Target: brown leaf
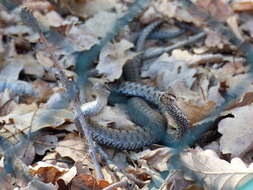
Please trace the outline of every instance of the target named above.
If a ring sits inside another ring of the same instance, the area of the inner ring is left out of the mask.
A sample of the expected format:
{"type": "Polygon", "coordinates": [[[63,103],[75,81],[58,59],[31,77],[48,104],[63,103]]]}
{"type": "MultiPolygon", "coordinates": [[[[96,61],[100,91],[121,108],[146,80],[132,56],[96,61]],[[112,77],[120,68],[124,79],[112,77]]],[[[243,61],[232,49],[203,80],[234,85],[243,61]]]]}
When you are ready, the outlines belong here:
{"type": "Polygon", "coordinates": [[[249,0],[244,0],[246,1],[233,2],[232,5],[232,9],[235,11],[241,12],[246,11],[252,11],[253,9],[253,2],[249,0]]]}
{"type": "Polygon", "coordinates": [[[178,103],[179,107],[186,113],[187,117],[189,120],[191,124],[198,123],[196,122],[200,121],[209,115],[214,109],[216,105],[216,103],[212,101],[207,101],[201,104],[200,103],[196,103],[191,101],[181,101],[179,98],[178,103]]]}
{"type": "Polygon", "coordinates": [[[55,150],[57,152],[63,157],[68,157],[75,161],[80,161],[84,162],[90,166],[91,166],[91,164],[88,160],[87,158],[88,156],[88,147],[84,140],[80,137],[76,135],[72,134],[68,134],[63,140],[59,142],[55,150]]]}
{"type": "Polygon", "coordinates": [[[253,101],[253,92],[248,92],[244,94],[242,98],[232,101],[226,108],[226,110],[230,110],[238,107],[242,107],[248,105],[250,105],[253,101]]]}
{"type": "Polygon", "coordinates": [[[30,173],[34,175],[36,174],[41,178],[43,182],[48,183],[52,182],[51,183],[55,184],[56,182],[59,178],[61,176],[67,172],[65,171],[60,171],[56,168],[52,166],[50,167],[41,167],[37,170],[30,170],[30,173]]]}
{"type": "Polygon", "coordinates": [[[206,11],[212,16],[216,19],[220,21],[226,21],[226,20],[230,15],[231,17],[232,12],[230,8],[224,1],[218,0],[197,0],[196,4],[201,8],[202,8],[206,11]]]}
{"type": "Polygon", "coordinates": [[[46,102],[47,99],[53,94],[53,90],[52,87],[49,86],[48,82],[46,82],[42,80],[37,80],[33,82],[33,88],[37,90],[36,91],[38,95],[38,102],[43,103],[41,102],[46,102]]]}
{"type": "Polygon", "coordinates": [[[86,17],[90,17],[99,12],[113,9],[117,8],[119,6],[117,0],[91,0],[93,1],[85,0],[61,0],[62,4],[67,8],[75,15],[77,15],[86,18],[86,17]]]}
{"type": "Polygon", "coordinates": [[[98,180],[93,177],[94,176],[88,175],[81,173],[72,180],[71,185],[71,190],[77,190],[88,189],[97,190],[101,190],[106,187],[110,185],[107,181],[103,180],[98,180]]]}

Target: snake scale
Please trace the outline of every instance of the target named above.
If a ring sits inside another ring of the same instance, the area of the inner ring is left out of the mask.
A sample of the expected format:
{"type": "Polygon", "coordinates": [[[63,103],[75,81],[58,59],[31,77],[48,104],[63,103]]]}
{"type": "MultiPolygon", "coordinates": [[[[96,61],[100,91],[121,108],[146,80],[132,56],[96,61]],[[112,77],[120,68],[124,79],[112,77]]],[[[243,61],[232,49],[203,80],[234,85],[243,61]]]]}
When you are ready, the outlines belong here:
{"type": "MultiPolygon", "coordinates": [[[[127,80],[132,82],[124,82],[119,85],[112,87],[112,91],[121,94],[129,96],[136,96],[129,99],[127,105],[129,117],[138,125],[132,130],[109,128],[104,128],[94,121],[89,120],[91,133],[93,138],[97,143],[120,149],[132,150],[141,148],[148,145],[162,141],[166,133],[166,120],[168,115],[172,117],[178,126],[176,137],[170,139],[176,140],[180,139],[189,126],[189,123],[184,113],[177,107],[174,95],[166,92],[162,92],[156,88],[136,82],[140,80],[140,70],[142,58],[142,54],[141,53],[132,60],[127,63],[124,68],[124,75],[127,80]],[[164,116],[163,116],[158,112],[152,109],[146,102],[147,101],[157,106],[164,116]]],[[[142,51],[145,41],[149,34],[158,26],[163,22],[161,21],[157,21],[145,27],[137,41],[136,49],[137,53],[142,51]]],[[[108,96],[98,93],[97,100],[90,104],[90,107],[99,108],[105,106],[106,102],[103,98],[99,98],[99,96],[106,98],[108,96]]],[[[90,109],[83,108],[83,112],[90,109]]],[[[88,111],[85,115],[89,115],[88,111]]]]}

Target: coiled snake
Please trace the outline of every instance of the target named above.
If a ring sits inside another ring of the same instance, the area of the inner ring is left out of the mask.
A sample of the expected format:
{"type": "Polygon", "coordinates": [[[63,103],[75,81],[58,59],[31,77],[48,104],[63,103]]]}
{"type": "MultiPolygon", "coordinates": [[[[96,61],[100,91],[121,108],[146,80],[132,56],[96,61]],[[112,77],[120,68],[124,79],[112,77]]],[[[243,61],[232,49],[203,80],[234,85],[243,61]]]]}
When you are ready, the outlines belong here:
{"type": "MultiPolygon", "coordinates": [[[[177,125],[177,131],[176,136],[170,139],[177,141],[181,138],[189,126],[189,123],[184,113],[176,104],[176,99],[172,92],[162,92],[156,88],[136,82],[140,79],[139,73],[140,73],[141,60],[142,56],[141,53],[126,64],[124,70],[124,75],[127,80],[132,82],[124,82],[119,85],[112,86],[112,91],[118,93],[129,96],[136,96],[129,99],[127,105],[130,117],[134,122],[141,126],[136,126],[136,128],[132,130],[104,128],[100,126],[95,122],[90,120],[90,130],[93,138],[97,143],[107,145],[116,148],[130,150],[137,149],[161,141],[166,135],[166,120],[168,117],[172,117],[177,125]],[[152,109],[143,99],[153,104],[159,108],[165,117],[164,117],[158,112],[152,109]]],[[[143,48],[146,39],[152,30],[162,23],[161,21],[157,21],[144,28],[137,42],[137,52],[141,52],[143,48]]],[[[106,106],[106,99],[100,98],[93,102],[93,106],[97,104],[101,107],[106,106]]],[[[102,97],[107,98],[108,95],[102,94],[102,97]]],[[[98,90],[98,98],[102,92],[98,90]]]]}

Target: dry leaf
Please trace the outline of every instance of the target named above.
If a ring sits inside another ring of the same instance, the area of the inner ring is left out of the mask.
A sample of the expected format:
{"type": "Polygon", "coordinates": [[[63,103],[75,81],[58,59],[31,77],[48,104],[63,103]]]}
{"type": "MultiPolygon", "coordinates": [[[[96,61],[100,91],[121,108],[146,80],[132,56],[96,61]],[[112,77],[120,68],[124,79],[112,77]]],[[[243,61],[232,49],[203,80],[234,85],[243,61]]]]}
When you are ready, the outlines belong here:
{"type": "Polygon", "coordinates": [[[68,8],[73,14],[83,17],[88,17],[93,16],[93,15],[102,11],[108,11],[114,8],[114,9],[119,7],[117,6],[120,6],[120,4],[118,4],[118,0],[94,0],[90,1],[84,0],[61,0],[63,5],[64,6],[68,8]]]}
{"type": "Polygon", "coordinates": [[[106,187],[110,185],[107,181],[103,180],[98,180],[93,177],[94,176],[88,175],[81,173],[72,180],[71,185],[71,190],[80,190],[84,188],[87,189],[97,190],[101,190],[106,187]]]}
{"type": "Polygon", "coordinates": [[[49,83],[42,80],[37,80],[32,83],[34,84],[32,84],[34,89],[36,89],[36,93],[38,94],[37,99],[37,101],[41,103],[41,102],[45,102],[53,93],[53,91],[52,87],[50,87],[49,83]]]}
{"type": "Polygon", "coordinates": [[[136,54],[128,50],[133,47],[133,44],[126,40],[121,40],[120,42],[116,43],[110,43],[101,50],[99,58],[99,62],[96,68],[99,72],[99,73],[104,74],[109,81],[113,81],[121,76],[123,71],[123,67],[126,62],[134,57],[136,54]]]}
{"type": "Polygon", "coordinates": [[[253,37],[253,22],[250,18],[250,20],[248,20],[241,25],[242,30],[245,30],[249,33],[250,37],[253,37]]]}
{"type": "Polygon", "coordinates": [[[248,105],[250,105],[253,101],[253,92],[248,92],[244,94],[242,94],[244,95],[240,98],[236,100],[231,102],[226,108],[226,110],[230,110],[238,107],[242,107],[248,105]]]}
{"type": "Polygon", "coordinates": [[[211,150],[207,150],[203,151],[203,150],[197,147],[196,149],[192,149],[181,153],[180,157],[183,165],[189,169],[190,171],[194,173],[194,176],[197,176],[200,181],[204,182],[205,186],[205,189],[219,190],[232,189],[236,189],[251,179],[252,179],[253,165],[246,166],[240,158],[233,158],[230,163],[226,161],[219,158],[215,152],[211,150]]]}
{"type": "Polygon", "coordinates": [[[96,33],[93,33],[89,31],[86,27],[80,27],[73,25],[69,30],[67,34],[68,39],[73,43],[75,47],[75,51],[81,51],[88,50],[94,45],[99,43],[98,39],[97,38],[96,33]]]}
{"type": "Polygon", "coordinates": [[[168,166],[168,161],[172,155],[173,153],[173,149],[169,148],[157,148],[159,149],[151,150],[145,150],[141,152],[137,153],[133,153],[131,154],[131,158],[134,160],[146,160],[148,164],[148,166],[157,170],[161,172],[169,169],[168,166]]]}
{"type": "Polygon", "coordinates": [[[2,92],[8,89],[10,92],[16,95],[21,96],[35,96],[36,94],[36,93],[33,88],[31,84],[27,82],[19,80],[0,80],[0,92],[2,92]]]}
{"type": "Polygon", "coordinates": [[[41,178],[43,182],[47,183],[51,183],[50,182],[54,184],[60,179],[64,180],[65,184],[67,184],[75,177],[76,173],[76,168],[74,165],[72,168],[68,169],[69,168],[64,168],[43,162],[37,162],[37,163],[35,166],[31,167],[29,173],[33,175],[37,175],[41,178]]]}
{"type": "MultiPolygon", "coordinates": [[[[191,23],[191,22],[199,24],[200,22],[201,21],[193,16],[195,15],[193,15],[184,8],[182,6],[180,1],[179,1],[159,0],[157,1],[155,1],[153,6],[154,6],[156,11],[152,17],[156,18],[159,14],[166,18],[170,19],[171,18],[175,18],[180,21],[185,21],[183,22],[191,23]]],[[[150,15],[149,16],[150,18],[150,15]]]]}
{"type": "Polygon", "coordinates": [[[69,111],[65,109],[44,109],[42,108],[37,110],[35,115],[33,119],[32,126],[32,131],[34,131],[47,127],[57,127],[61,125],[67,121],[72,121],[74,117],[73,112],[69,111]]]}
{"type": "Polygon", "coordinates": [[[23,62],[17,61],[15,61],[9,60],[6,66],[0,70],[0,79],[9,80],[17,80],[19,77],[20,72],[22,71],[24,67],[23,66],[23,62]]]}
{"type": "Polygon", "coordinates": [[[216,105],[216,103],[212,101],[207,101],[200,104],[201,103],[197,103],[190,101],[183,101],[179,99],[178,99],[177,103],[180,108],[186,113],[187,117],[189,120],[191,124],[197,123],[198,122],[202,120],[208,116],[214,109],[216,105]]]}
{"type": "Polygon", "coordinates": [[[212,16],[216,19],[220,21],[226,21],[226,20],[230,15],[231,17],[232,12],[230,8],[224,1],[218,0],[197,0],[196,4],[205,11],[206,11],[212,16]]]}
{"type": "Polygon", "coordinates": [[[85,22],[84,27],[87,27],[87,30],[91,33],[99,37],[103,38],[109,32],[110,32],[114,25],[116,21],[120,16],[120,14],[103,11],[99,12],[93,17],[89,19],[85,22]]]}
{"type": "Polygon", "coordinates": [[[85,142],[81,137],[72,134],[68,134],[63,140],[59,142],[55,150],[57,152],[63,157],[68,157],[75,161],[80,161],[88,163],[90,167],[90,162],[88,162],[87,157],[88,152],[88,148],[85,142]]]}
{"type": "Polygon", "coordinates": [[[239,0],[235,1],[232,3],[232,9],[235,11],[240,11],[238,12],[245,11],[252,11],[253,9],[253,2],[250,0],[240,0],[238,1],[239,0]]]}
{"type": "Polygon", "coordinates": [[[47,150],[51,150],[56,147],[56,145],[58,142],[58,138],[56,136],[50,135],[39,135],[39,137],[38,135],[34,141],[35,150],[38,155],[44,155],[47,150]]]}
{"type": "Polygon", "coordinates": [[[229,25],[233,32],[239,40],[244,41],[243,35],[241,29],[239,27],[239,19],[238,15],[232,15],[234,16],[230,16],[227,20],[228,25],[229,25]]]}
{"type": "Polygon", "coordinates": [[[224,154],[229,153],[231,153],[233,157],[234,156],[240,156],[244,153],[250,150],[253,146],[252,141],[253,135],[252,126],[252,122],[253,104],[252,104],[242,107],[236,108],[228,112],[230,113],[235,117],[231,118],[226,118],[220,121],[219,123],[219,127],[218,131],[222,134],[222,136],[220,140],[221,150],[224,154]]]}
{"type": "Polygon", "coordinates": [[[197,72],[196,69],[188,68],[186,63],[183,61],[178,60],[171,56],[169,56],[165,53],[166,54],[161,55],[157,60],[152,63],[148,69],[148,70],[142,72],[142,77],[151,77],[151,80],[155,78],[159,87],[166,90],[170,87],[176,86],[178,82],[185,81],[187,85],[188,88],[190,88],[195,80],[194,76],[197,72]]]}
{"type": "Polygon", "coordinates": [[[212,62],[219,62],[223,60],[223,56],[220,54],[205,54],[199,55],[193,54],[186,50],[183,50],[177,49],[172,51],[172,56],[179,60],[183,60],[184,61],[189,65],[193,65],[204,64],[212,62]]]}
{"type": "Polygon", "coordinates": [[[216,47],[220,49],[224,48],[224,44],[228,44],[228,43],[225,38],[224,38],[216,32],[212,31],[208,31],[207,34],[207,36],[205,40],[205,45],[209,48],[214,48],[216,47]]]}
{"type": "Polygon", "coordinates": [[[118,106],[114,107],[107,106],[105,107],[104,107],[103,111],[96,116],[93,117],[94,121],[95,120],[103,126],[111,125],[113,123],[115,127],[120,128],[132,127],[136,125],[129,119],[129,118],[126,113],[125,114],[121,108],[120,110],[118,106]]]}

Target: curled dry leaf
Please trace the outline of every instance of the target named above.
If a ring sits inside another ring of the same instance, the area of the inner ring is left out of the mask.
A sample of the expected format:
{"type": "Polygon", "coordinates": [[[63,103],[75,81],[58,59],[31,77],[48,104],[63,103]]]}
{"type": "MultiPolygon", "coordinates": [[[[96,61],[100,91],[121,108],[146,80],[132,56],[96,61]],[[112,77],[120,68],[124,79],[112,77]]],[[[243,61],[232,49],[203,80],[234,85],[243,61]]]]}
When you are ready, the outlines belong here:
{"type": "MultiPolygon", "coordinates": [[[[245,60],[243,59],[236,59],[229,61],[222,66],[223,67],[211,69],[212,74],[221,82],[226,81],[230,82],[228,81],[234,80],[240,82],[240,80],[235,78],[242,77],[247,77],[247,73],[246,75],[241,75],[244,73],[248,72],[248,66],[244,66],[245,60]]],[[[231,87],[233,87],[232,85],[231,87]]]]}
{"type": "Polygon", "coordinates": [[[7,90],[2,93],[0,93],[0,116],[8,115],[17,105],[17,103],[12,99],[8,90],[7,90]]]}
{"type": "Polygon", "coordinates": [[[74,26],[71,27],[67,34],[67,36],[70,40],[75,46],[75,51],[81,51],[88,50],[94,45],[99,43],[98,39],[97,38],[96,34],[92,33],[85,27],[79,27],[74,25],[74,26]]]}
{"type": "MultiPolygon", "coordinates": [[[[191,23],[191,22],[196,23],[200,23],[200,19],[196,18],[184,8],[182,6],[180,1],[161,0],[160,0],[153,2],[153,6],[152,7],[151,5],[149,9],[151,9],[153,7],[154,7],[155,11],[152,12],[154,12],[153,15],[147,15],[150,16],[145,19],[149,21],[151,20],[147,18],[157,18],[157,15],[161,15],[160,17],[162,16],[169,19],[170,18],[176,18],[177,20],[186,22],[191,23]]],[[[142,20],[144,20],[143,17],[142,20]]]]}
{"type": "Polygon", "coordinates": [[[225,43],[226,44],[230,44],[229,43],[227,40],[217,33],[213,31],[208,31],[207,34],[207,36],[205,40],[205,45],[210,48],[215,48],[215,47],[220,49],[224,48],[225,43]]]}
{"type": "Polygon", "coordinates": [[[238,107],[242,107],[248,105],[250,105],[253,101],[253,92],[248,92],[244,94],[242,94],[244,95],[240,98],[236,100],[231,102],[226,108],[226,110],[230,110],[238,107]]]}
{"type": "Polygon", "coordinates": [[[75,161],[81,161],[91,166],[91,164],[87,158],[88,156],[88,147],[84,140],[80,137],[73,134],[68,134],[63,140],[59,142],[55,150],[57,152],[62,156],[60,157],[68,157],[75,161]]]}
{"type": "Polygon", "coordinates": [[[91,18],[86,21],[84,25],[90,33],[95,34],[98,38],[101,37],[101,38],[105,37],[108,32],[112,32],[111,31],[116,21],[121,15],[121,14],[114,13],[110,12],[102,11],[100,12],[99,12],[91,18]]]}
{"type": "Polygon", "coordinates": [[[120,4],[117,5],[118,1],[116,0],[97,0],[89,1],[85,0],[77,1],[69,0],[65,0],[63,1],[62,2],[63,6],[64,6],[70,10],[74,15],[77,15],[85,18],[88,17],[93,16],[93,15],[102,11],[111,10],[117,8],[120,4]]]}
{"type": "Polygon", "coordinates": [[[132,59],[136,54],[130,51],[130,48],[134,47],[133,46],[133,44],[128,41],[124,39],[117,43],[110,43],[101,50],[99,58],[99,62],[96,68],[99,72],[99,73],[104,74],[109,81],[114,81],[114,80],[119,78],[121,75],[123,71],[123,67],[127,60],[132,59]]]}
{"type": "Polygon", "coordinates": [[[4,116],[0,117],[1,127],[0,131],[1,135],[10,141],[14,144],[17,144],[15,143],[19,142],[19,136],[17,136],[21,133],[25,133],[26,135],[31,125],[32,120],[34,113],[37,109],[37,106],[34,104],[27,105],[25,104],[17,104],[9,114],[4,116]]]}
{"type": "Polygon", "coordinates": [[[134,160],[146,160],[149,166],[161,172],[169,169],[168,166],[168,161],[172,155],[173,153],[173,149],[169,148],[165,147],[167,148],[160,148],[153,150],[145,150],[141,152],[137,153],[133,153],[131,154],[131,158],[134,160]]]}
{"type": "MultiPolygon", "coordinates": [[[[252,39],[253,35],[253,22],[250,18],[250,20],[248,20],[241,25],[242,30],[246,30],[249,34],[252,39]]],[[[253,6],[253,3],[252,4],[253,6]]]]}
{"type": "Polygon", "coordinates": [[[252,164],[248,166],[239,158],[233,158],[230,163],[226,161],[219,158],[215,152],[211,150],[207,150],[203,151],[201,148],[197,147],[197,148],[186,151],[180,154],[181,161],[184,166],[189,169],[188,173],[193,172],[195,177],[197,176],[199,181],[203,181],[206,189],[218,190],[231,189],[236,189],[251,179],[252,179],[253,168],[252,164]]]}
{"type": "Polygon", "coordinates": [[[58,127],[68,121],[72,121],[74,117],[73,112],[70,111],[65,109],[44,109],[42,108],[37,110],[33,118],[32,125],[32,131],[36,131],[43,128],[50,127],[58,127]]]}
{"type": "Polygon", "coordinates": [[[226,20],[232,13],[232,11],[228,5],[228,4],[223,1],[219,0],[197,0],[196,4],[205,11],[206,11],[216,19],[220,21],[226,21],[226,20]]]}
{"type": "Polygon", "coordinates": [[[23,62],[19,61],[20,60],[15,61],[11,60],[8,60],[7,63],[7,65],[0,70],[0,80],[4,79],[5,80],[17,80],[21,71],[23,70],[24,66],[23,67],[23,62]]]}
{"type": "Polygon", "coordinates": [[[81,173],[74,178],[71,183],[71,190],[79,190],[84,188],[84,189],[101,190],[106,187],[110,185],[107,181],[103,180],[98,180],[95,178],[93,176],[81,173]]]}
{"type": "Polygon", "coordinates": [[[11,113],[5,116],[1,117],[0,118],[1,124],[2,122],[2,127],[0,130],[3,135],[7,138],[14,138],[14,143],[18,138],[18,134],[23,133],[28,134],[29,131],[30,133],[30,129],[31,127],[31,132],[34,132],[43,128],[50,127],[58,127],[60,126],[67,121],[72,121],[74,116],[72,112],[65,109],[38,109],[36,105],[34,104],[27,105],[23,104],[20,104],[16,106],[16,107],[11,113]]]}
{"type": "Polygon", "coordinates": [[[49,83],[46,82],[42,80],[37,80],[32,83],[34,84],[32,84],[34,89],[36,89],[36,93],[38,94],[37,101],[40,102],[45,102],[53,93],[53,89],[54,88],[50,87],[49,83]]]}
{"type": "Polygon", "coordinates": [[[253,9],[253,2],[250,0],[238,0],[240,1],[236,0],[238,1],[233,1],[232,4],[232,6],[231,6],[234,11],[242,12],[245,11],[252,11],[253,9]]]}
{"type": "Polygon", "coordinates": [[[189,120],[191,124],[197,123],[198,122],[202,120],[208,116],[214,109],[216,105],[216,103],[212,101],[207,101],[202,103],[198,103],[191,101],[184,101],[179,99],[178,98],[177,103],[182,110],[186,113],[187,117],[189,120]]]}
{"type": "Polygon", "coordinates": [[[240,30],[239,23],[239,19],[238,15],[232,15],[234,16],[230,16],[227,20],[227,22],[231,29],[239,40],[244,41],[244,40],[241,29],[240,30]]]}
{"type": "Polygon", "coordinates": [[[205,54],[199,55],[193,54],[186,50],[183,50],[177,49],[173,51],[172,52],[172,56],[179,60],[181,60],[185,61],[188,65],[192,65],[205,64],[211,62],[220,62],[223,58],[224,57],[220,54],[205,54]]]}
{"type": "Polygon", "coordinates": [[[2,92],[8,89],[11,93],[20,96],[35,96],[36,94],[36,93],[33,88],[31,84],[27,82],[19,80],[0,80],[0,92],[2,92]]]}
{"type": "Polygon", "coordinates": [[[56,136],[50,135],[41,135],[37,136],[34,140],[34,144],[36,153],[39,155],[44,155],[47,150],[51,150],[56,147],[57,141],[58,143],[58,138],[56,136]]]}
{"type": "Polygon", "coordinates": [[[107,126],[108,128],[108,125],[114,124],[116,125],[112,125],[118,128],[126,128],[126,126],[130,126],[129,127],[136,125],[131,121],[130,121],[128,116],[122,111],[123,110],[118,108],[120,107],[113,107],[107,106],[105,107],[104,107],[103,111],[97,115],[92,118],[102,125],[106,127],[107,126]]]}
{"type": "Polygon", "coordinates": [[[64,168],[54,165],[44,162],[37,162],[37,163],[34,167],[30,166],[29,171],[30,174],[39,176],[42,180],[43,182],[47,183],[51,183],[55,184],[60,179],[64,180],[65,184],[67,185],[75,176],[77,172],[76,168],[74,165],[72,168],[68,169],[69,168],[64,168]]]}
{"type": "Polygon", "coordinates": [[[195,80],[194,76],[197,72],[196,69],[188,68],[186,63],[183,61],[178,60],[171,56],[169,56],[165,53],[166,54],[161,55],[157,60],[153,62],[147,70],[142,72],[142,77],[151,77],[151,79],[156,79],[157,83],[159,87],[166,90],[167,89],[171,86],[171,87],[176,86],[177,81],[178,82],[185,81],[187,85],[188,88],[190,88],[195,80]]]}
{"type": "Polygon", "coordinates": [[[252,149],[253,147],[252,140],[253,136],[252,123],[253,104],[252,104],[236,108],[228,112],[230,113],[235,117],[231,118],[226,118],[220,121],[218,126],[219,126],[218,132],[219,131],[222,135],[222,136],[220,140],[221,151],[226,154],[227,153],[231,153],[233,157],[234,156],[240,156],[244,153],[252,149]]]}

